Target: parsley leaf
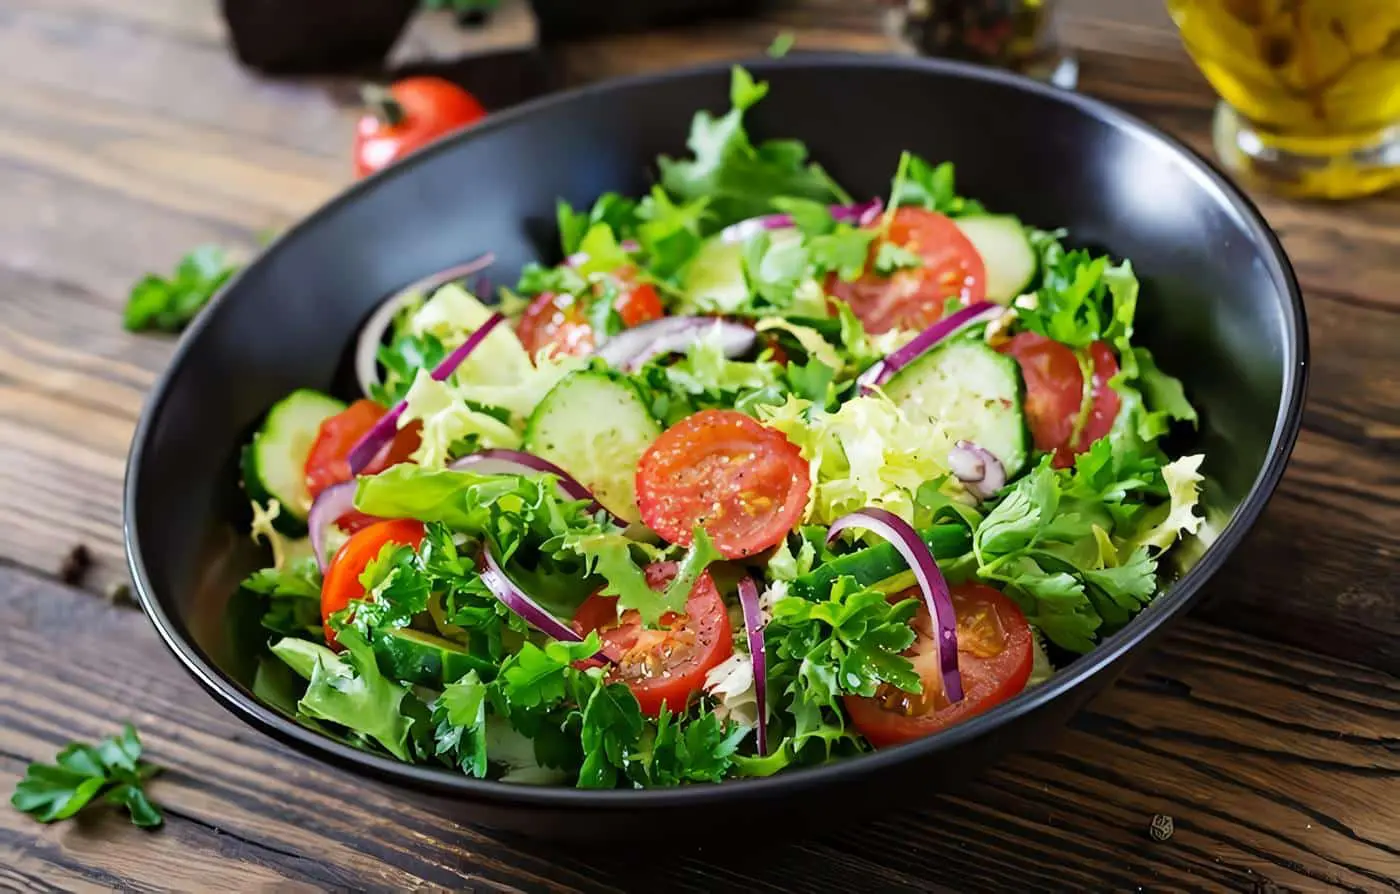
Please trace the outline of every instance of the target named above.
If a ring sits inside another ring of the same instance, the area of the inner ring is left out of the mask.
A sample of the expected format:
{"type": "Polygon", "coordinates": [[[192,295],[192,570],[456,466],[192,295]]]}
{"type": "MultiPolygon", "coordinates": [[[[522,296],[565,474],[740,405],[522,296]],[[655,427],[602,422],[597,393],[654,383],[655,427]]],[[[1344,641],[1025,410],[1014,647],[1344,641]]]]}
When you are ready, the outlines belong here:
{"type": "Polygon", "coordinates": [[[717,714],[707,713],[689,722],[674,714],[664,704],[656,722],[656,730],[646,760],[647,784],[655,786],[671,786],[687,783],[723,781],[732,766],[738,746],[750,731],[746,726],[734,725],[727,730],[717,714]]]}
{"type": "Polygon", "coordinates": [[[261,620],[262,627],[285,636],[303,636],[308,634],[319,637],[322,626],[320,605],[321,576],[313,557],[308,556],[291,563],[286,569],[266,568],[256,571],[241,583],[242,589],[265,597],[266,608],[261,620]]]}
{"type": "Polygon", "coordinates": [[[795,36],[793,32],[784,30],[778,33],[767,49],[766,54],[772,58],[783,58],[792,48],[795,42],[795,36]]]}
{"type": "Polygon", "coordinates": [[[160,811],[147,798],[143,789],[144,782],[159,772],[158,768],[141,760],[142,747],[137,730],[128,722],[118,735],[102,739],[94,746],[72,743],[59,752],[53,765],[35,762],[28,765],[25,776],[17,785],[11,797],[11,806],[46,824],[71,818],[105,791],[107,803],[127,807],[133,824],[145,828],[156,828],[164,822],[160,811]]]}
{"type": "Polygon", "coordinates": [[[959,196],[955,189],[954,167],[951,162],[944,162],[934,167],[918,156],[906,151],[902,154],[892,183],[889,205],[890,209],[906,206],[915,206],[951,216],[983,213],[985,209],[979,202],[959,196]]]}
{"type": "Polygon", "coordinates": [[[682,161],[664,156],[658,159],[662,187],[678,200],[691,201],[707,197],[712,215],[708,225],[716,230],[735,222],[766,213],[773,209],[773,199],[784,196],[805,198],[821,202],[849,204],[850,198],[818,164],[808,161],[806,146],[797,141],[773,140],[754,145],[744,126],[744,113],[767,94],[768,84],[754,81],[745,69],[734,66],[731,79],[731,110],[718,118],[703,110],[695,114],[687,144],[694,157],[682,161]]]}
{"type": "Polygon", "coordinates": [[[1107,341],[1121,351],[1131,337],[1139,286],[1129,262],[1114,266],[1106,256],[1094,256],[1084,249],[1066,250],[1059,240],[1061,233],[1029,229],[1026,234],[1039,258],[1042,275],[1033,306],[1016,305],[1018,317],[1025,328],[1074,348],[1084,348],[1096,341],[1107,341]]]}
{"type": "Polygon", "coordinates": [[[916,268],[924,265],[924,260],[920,255],[892,242],[885,241],[881,243],[877,250],[874,265],[876,272],[883,276],[890,276],[898,270],[916,268]]]}
{"type": "Polygon", "coordinates": [[[467,675],[448,684],[432,706],[432,719],[435,724],[434,750],[437,755],[456,765],[469,776],[484,778],[487,771],[486,716],[488,689],[475,671],[470,671],[467,675]]]}
{"type": "Polygon", "coordinates": [[[130,331],[154,330],[177,333],[188,324],[239,267],[227,259],[224,249],[213,245],[205,245],[197,248],[181,259],[169,279],[150,273],[133,286],[123,316],[123,326],[130,331]]]}
{"type": "Polygon", "coordinates": [[[601,224],[611,229],[621,239],[629,238],[634,231],[638,214],[638,202],[615,192],[608,192],[600,195],[586,214],[578,212],[562,199],[557,202],[556,213],[563,253],[568,256],[581,250],[584,238],[591,228],[601,224]]]}
{"type": "Polygon", "coordinates": [[[661,280],[671,280],[699,250],[703,241],[702,235],[708,214],[709,198],[702,197],[676,204],[661,187],[653,187],[651,193],[642,199],[637,209],[638,224],[636,230],[636,237],[645,257],[645,266],[651,275],[661,280]]]}
{"type": "Polygon", "coordinates": [[[786,598],[773,603],[773,615],[766,632],[770,686],[782,693],[793,724],[792,746],[800,751],[813,741],[821,741],[823,753],[849,736],[838,700],[842,694],[873,695],[884,682],[908,692],[921,692],[920,680],[910,661],[901,654],[916,638],[910,622],[917,609],[917,600],[908,599],[892,604],[882,591],[860,587],[852,578],[837,577],[824,599],[786,598]]]}

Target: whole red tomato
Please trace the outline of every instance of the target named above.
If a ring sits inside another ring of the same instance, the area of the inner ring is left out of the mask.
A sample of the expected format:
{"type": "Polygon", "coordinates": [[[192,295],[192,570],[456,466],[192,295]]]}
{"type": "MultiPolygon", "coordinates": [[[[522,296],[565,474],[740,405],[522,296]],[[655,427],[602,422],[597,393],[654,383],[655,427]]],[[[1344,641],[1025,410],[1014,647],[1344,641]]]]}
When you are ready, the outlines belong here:
{"type": "Polygon", "coordinates": [[[371,108],[357,123],[354,147],[355,174],[361,177],[383,168],[407,154],[451,132],[479,121],[486,115],[486,110],[470,93],[445,79],[424,76],[408,78],[397,82],[387,89],[372,86],[365,89],[365,96],[371,108]]]}

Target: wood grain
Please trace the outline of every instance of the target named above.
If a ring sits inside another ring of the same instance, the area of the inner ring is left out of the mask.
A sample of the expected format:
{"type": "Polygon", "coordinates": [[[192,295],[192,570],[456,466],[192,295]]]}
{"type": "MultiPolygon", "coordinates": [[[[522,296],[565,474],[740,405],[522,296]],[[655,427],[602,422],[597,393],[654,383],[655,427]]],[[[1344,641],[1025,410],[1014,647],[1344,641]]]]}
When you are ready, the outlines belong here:
{"type": "MultiPolygon", "coordinates": [[[[142,400],[174,348],[171,339],[124,334],[118,320],[131,281],[207,241],[251,252],[261,231],[288,226],[346,184],[353,84],[335,80],[264,81],[240,69],[226,50],[214,0],[6,0],[0,13],[0,381],[0,786],[71,738],[98,738],[128,717],[141,725],[153,757],[171,770],[151,787],[170,817],[162,833],[143,834],[112,813],[48,828],[0,810],[0,890],[463,888],[490,890],[1104,890],[1395,890],[1400,874],[1400,313],[1400,201],[1391,196],[1336,206],[1253,196],[1288,250],[1304,287],[1312,337],[1311,392],[1298,449],[1278,493],[1250,539],[1210,586],[1208,603],[1137,672],[1082,714],[1051,753],[1017,757],[969,789],[818,840],[774,843],[752,856],[712,850],[675,852],[662,861],[541,848],[472,830],[443,810],[306,760],[254,733],[206,697],[165,652],[142,616],[92,597],[121,582],[120,495],[125,452],[142,400]],[[49,581],[79,542],[96,557],[83,593],[49,581]],[[1171,841],[1152,841],[1146,827],[1156,813],[1176,818],[1171,841]]],[[[1063,38],[1080,49],[1083,90],[1121,105],[1208,155],[1212,93],[1186,59],[1156,0],[1065,0],[1063,38]]],[[[569,82],[760,53],[782,29],[796,32],[799,48],[891,49],[879,0],[770,0],[753,19],[552,47],[569,82]]]]}
{"type": "Polygon", "coordinates": [[[476,886],[488,890],[716,889],[734,885],[749,890],[921,890],[941,878],[957,889],[1021,891],[1088,887],[1233,890],[1269,883],[1291,889],[1387,890],[1400,875],[1400,831],[1393,806],[1400,801],[1400,679],[1191,621],[1169,638],[1148,665],[1084,712],[1054,752],[1015,758],[966,791],[805,842],[774,841],[753,858],[679,848],[660,861],[554,849],[493,836],[460,824],[442,809],[326,768],[255,735],[198,689],[166,652],[143,617],[13,569],[0,571],[0,778],[13,779],[28,760],[46,758],[69,738],[98,738],[129,718],[141,727],[150,757],[169,770],[150,785],[152,796],[167,809],[167,828],[156,835],[135,830],[113,812],[77,824],[42,827],[11,811],[0,811],[0,861],[14,877],[54,884],[191,888],[216,875],[233,888],[292,880],[322,887],[476,886]],[[1176,832],[1167,842],[1151,841],[1147,824],[1158,813],[1173,816],[1176,832]]]}

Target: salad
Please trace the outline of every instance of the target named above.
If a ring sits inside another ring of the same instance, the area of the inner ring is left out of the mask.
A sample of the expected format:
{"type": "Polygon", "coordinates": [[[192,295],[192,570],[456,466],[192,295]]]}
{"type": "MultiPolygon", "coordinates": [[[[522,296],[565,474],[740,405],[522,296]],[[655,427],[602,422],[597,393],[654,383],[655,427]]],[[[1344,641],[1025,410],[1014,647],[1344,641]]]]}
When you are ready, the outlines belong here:
{"type": "Polygon", "coordinates": [[[558,203],[561,264],[528,266],[493,304],[482,301],[487,257],[392,297],[363,329],[356,363],[365,395],[352,402],[302,389],[276,403],[243,453],[243,483],[253,504],[252,536],[271,545],[272,563],[241,584],[260,621],[254,693],[306,726],[364,749],[485,778],[597,788],[665,786],[759,776],[908,742],[964,721],[1036,685],[1132,619],[1163,587],[1163,554],[1197,531],[1201,456],[1170,456],[1161,444],[1172,425],[1197,421],[1181,387],[1133,337],[1139,287],[1130,263],[1065,246],[1066,232],[1040,230],[957,193],[952,166],[901,156],[888,195],[857,202],[795,140],[752,141],[743,118],[768,89],[736,67],[726,114],[696,113],[685,157],[658,159],[656,186],[639,199],[608,193],[583,210],[558,203]]]}

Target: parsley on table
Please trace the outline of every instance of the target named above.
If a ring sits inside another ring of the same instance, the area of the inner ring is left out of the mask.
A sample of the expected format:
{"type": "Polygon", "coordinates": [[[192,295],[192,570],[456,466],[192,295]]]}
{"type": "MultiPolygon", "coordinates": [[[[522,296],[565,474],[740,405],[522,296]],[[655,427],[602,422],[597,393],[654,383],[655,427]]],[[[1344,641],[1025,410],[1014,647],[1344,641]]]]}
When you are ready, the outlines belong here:
{"type": "Polygon", "coordinates": [[[44,823],[69,819],[101,795],[108,804],[125,806],[134,825],[145,828],[157,828],[164,822],[161,812],[147,797],[143,787],[145,782],[159,772],[159,768],[141,760],[142,746],[137,731],[129,722],[118,735],[102,739],[95,746],[72,742],[58,753],[55,764],[31,763],[11,798],[12,806],[44,823]]]}
{"type": "Polygon", "coordinates": [[[238,268],[227,257],[224,249],[213,245],[204,245],[195,249],[181,259],[169,279],[150,273],[134,285],[128,299],[123,318],[124,328],[133,331],[151,330],[177,333],[188,324],[238,268]]]}

